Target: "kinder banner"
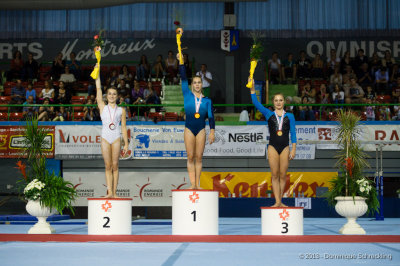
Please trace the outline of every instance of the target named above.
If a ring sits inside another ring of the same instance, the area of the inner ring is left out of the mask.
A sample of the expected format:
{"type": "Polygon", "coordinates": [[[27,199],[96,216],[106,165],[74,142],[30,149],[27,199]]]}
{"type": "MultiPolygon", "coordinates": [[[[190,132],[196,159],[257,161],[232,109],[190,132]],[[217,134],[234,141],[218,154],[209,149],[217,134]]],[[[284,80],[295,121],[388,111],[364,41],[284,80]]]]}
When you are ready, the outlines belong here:
{"type": "MultiPolygon", "coordinates": [[[[271,179],[271,174],[268,172],[202,172],[201,177],[201,188],[219,191],[219,197],[228,197],[229,192],[232,196],[234,192],[236,197],[266,197],[266,190],[272,190],[271,179]]],[[[315,197],[317,187],[329,187],[329,180],[338,175],[336,172],[289,172],[287,184],[285,190],[285,194],[289,196],[294,194],[295,192],[296,196],[299,192],[304,193],[304,197],[315,197]]]]}
{"type": "MultiPolygon", "coordinates": [[[[0,158],[15,158],[26,157],[23,151],[24,147],[25,133],[25,126],[0,126],[0,158]]],[[[47,158],[54,158],[54,144],[55,146],[54,137],[54,126],[43,126],[49,132],[45,138],[46,143],[43,147],[43,155],[47,158]]]]}
{"type": "MultiPolygon", "coordinates": [[[[190,185],[186,172],[181,172],[177,173],[173,172],[123,172],[119,171],[119,181],[117,193],[117,196],[122,197],[128,197],[133,198],[132,205],[135,206],[172,206],[172,195],[171,190],[176,189],[188,189],[190,185]]],[[[78,196],[73,205],[76,206],[87,206],[87,197],[101,197],[106,195],[107,191],[104,172],[64,172],[64,179],[71,182],[74,186],[77,192],[78,196]]]]}

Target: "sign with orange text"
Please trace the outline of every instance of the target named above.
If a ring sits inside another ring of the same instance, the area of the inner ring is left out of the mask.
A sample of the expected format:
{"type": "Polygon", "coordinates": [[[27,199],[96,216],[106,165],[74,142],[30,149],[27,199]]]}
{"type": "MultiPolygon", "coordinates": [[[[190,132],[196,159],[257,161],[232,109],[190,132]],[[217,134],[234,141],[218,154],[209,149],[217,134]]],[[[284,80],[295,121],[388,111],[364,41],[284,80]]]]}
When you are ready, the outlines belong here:
{"type": "MultiPolygon", "coordinates": [[[[271,181],[271,172],[202,172],[201,177],[201,186],[203,189],[207,189],[219,191],[219,197],[228,197],[233,194],[237,197],[266,197],[266,190],[272,190],[271,181]]],[[[298,196],[298,193],[304,194],[304,197],[316,197],[316,187],[329,187],[329,180],[338,175],[336,172],[287,172],[288,177],[285,192],[288,198],[294,193],[298,196]]]]}

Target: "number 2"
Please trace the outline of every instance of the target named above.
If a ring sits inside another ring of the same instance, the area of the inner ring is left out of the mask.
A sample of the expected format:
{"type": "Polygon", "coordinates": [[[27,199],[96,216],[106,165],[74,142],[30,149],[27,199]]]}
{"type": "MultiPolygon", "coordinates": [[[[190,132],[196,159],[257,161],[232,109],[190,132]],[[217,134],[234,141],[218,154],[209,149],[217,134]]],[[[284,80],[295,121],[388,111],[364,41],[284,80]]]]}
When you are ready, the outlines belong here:
{"type": "Polygon", "coordinates": [[[103,228],[110,228],[110,226],[108,225],[110,221],[110,218],[108,217],[104,217],[102,218],[107,220],[106,221],[104,225],[103,224],[103,228]]]}
{"type": "Polygon", "coordinates": [[[282,222],[283,228],[282,229],[286,230],[281,232],[281,233],[286,234],[288,231],[288,223],[284,222],[282,222]]]}
{"type": "Polygon", "coordinates": [[[190,213],[193,215],[193,221],[196,222],[196,211],[194,211],[190,213]]]}

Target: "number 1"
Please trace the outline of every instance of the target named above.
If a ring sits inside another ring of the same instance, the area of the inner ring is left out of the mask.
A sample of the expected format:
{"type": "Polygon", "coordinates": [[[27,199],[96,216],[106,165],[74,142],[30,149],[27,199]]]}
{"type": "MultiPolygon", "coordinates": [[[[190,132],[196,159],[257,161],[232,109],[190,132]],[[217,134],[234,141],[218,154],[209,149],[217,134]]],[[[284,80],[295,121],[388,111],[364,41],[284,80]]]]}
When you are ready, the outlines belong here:
{"type": "Polygon", "coordinates": [[[196,222],[196,211],[194,211],[191,213],[193,216],[193,221],[196,222]]]}

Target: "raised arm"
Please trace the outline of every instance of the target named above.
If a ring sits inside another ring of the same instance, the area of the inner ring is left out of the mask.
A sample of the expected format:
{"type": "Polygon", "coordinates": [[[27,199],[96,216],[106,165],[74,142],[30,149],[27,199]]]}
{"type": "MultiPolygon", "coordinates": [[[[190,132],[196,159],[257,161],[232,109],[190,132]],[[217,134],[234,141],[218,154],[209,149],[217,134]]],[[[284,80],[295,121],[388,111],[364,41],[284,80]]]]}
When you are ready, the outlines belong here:
{"type": "Polygon", "coordinates": [[[269,117],[273,114],[273,112],[269,110],[269,109],[265,107],[259,102],[255,93],[254,82],[254,80],[250,79],[252,80],[248,79],[250,80],[248,81],[252,83],[252,87],[250,89],[252,102],[255,106],[265,117],[268,122],[269,117]]]}
{"type": "Polygon", "coordinates": [[[96,85],[96,98],[99,109],[101,114],[104,108],[105,104],[103,100],[103,95],[101,87],[100,75],[99,74],[95,81],[96,85]]]}

